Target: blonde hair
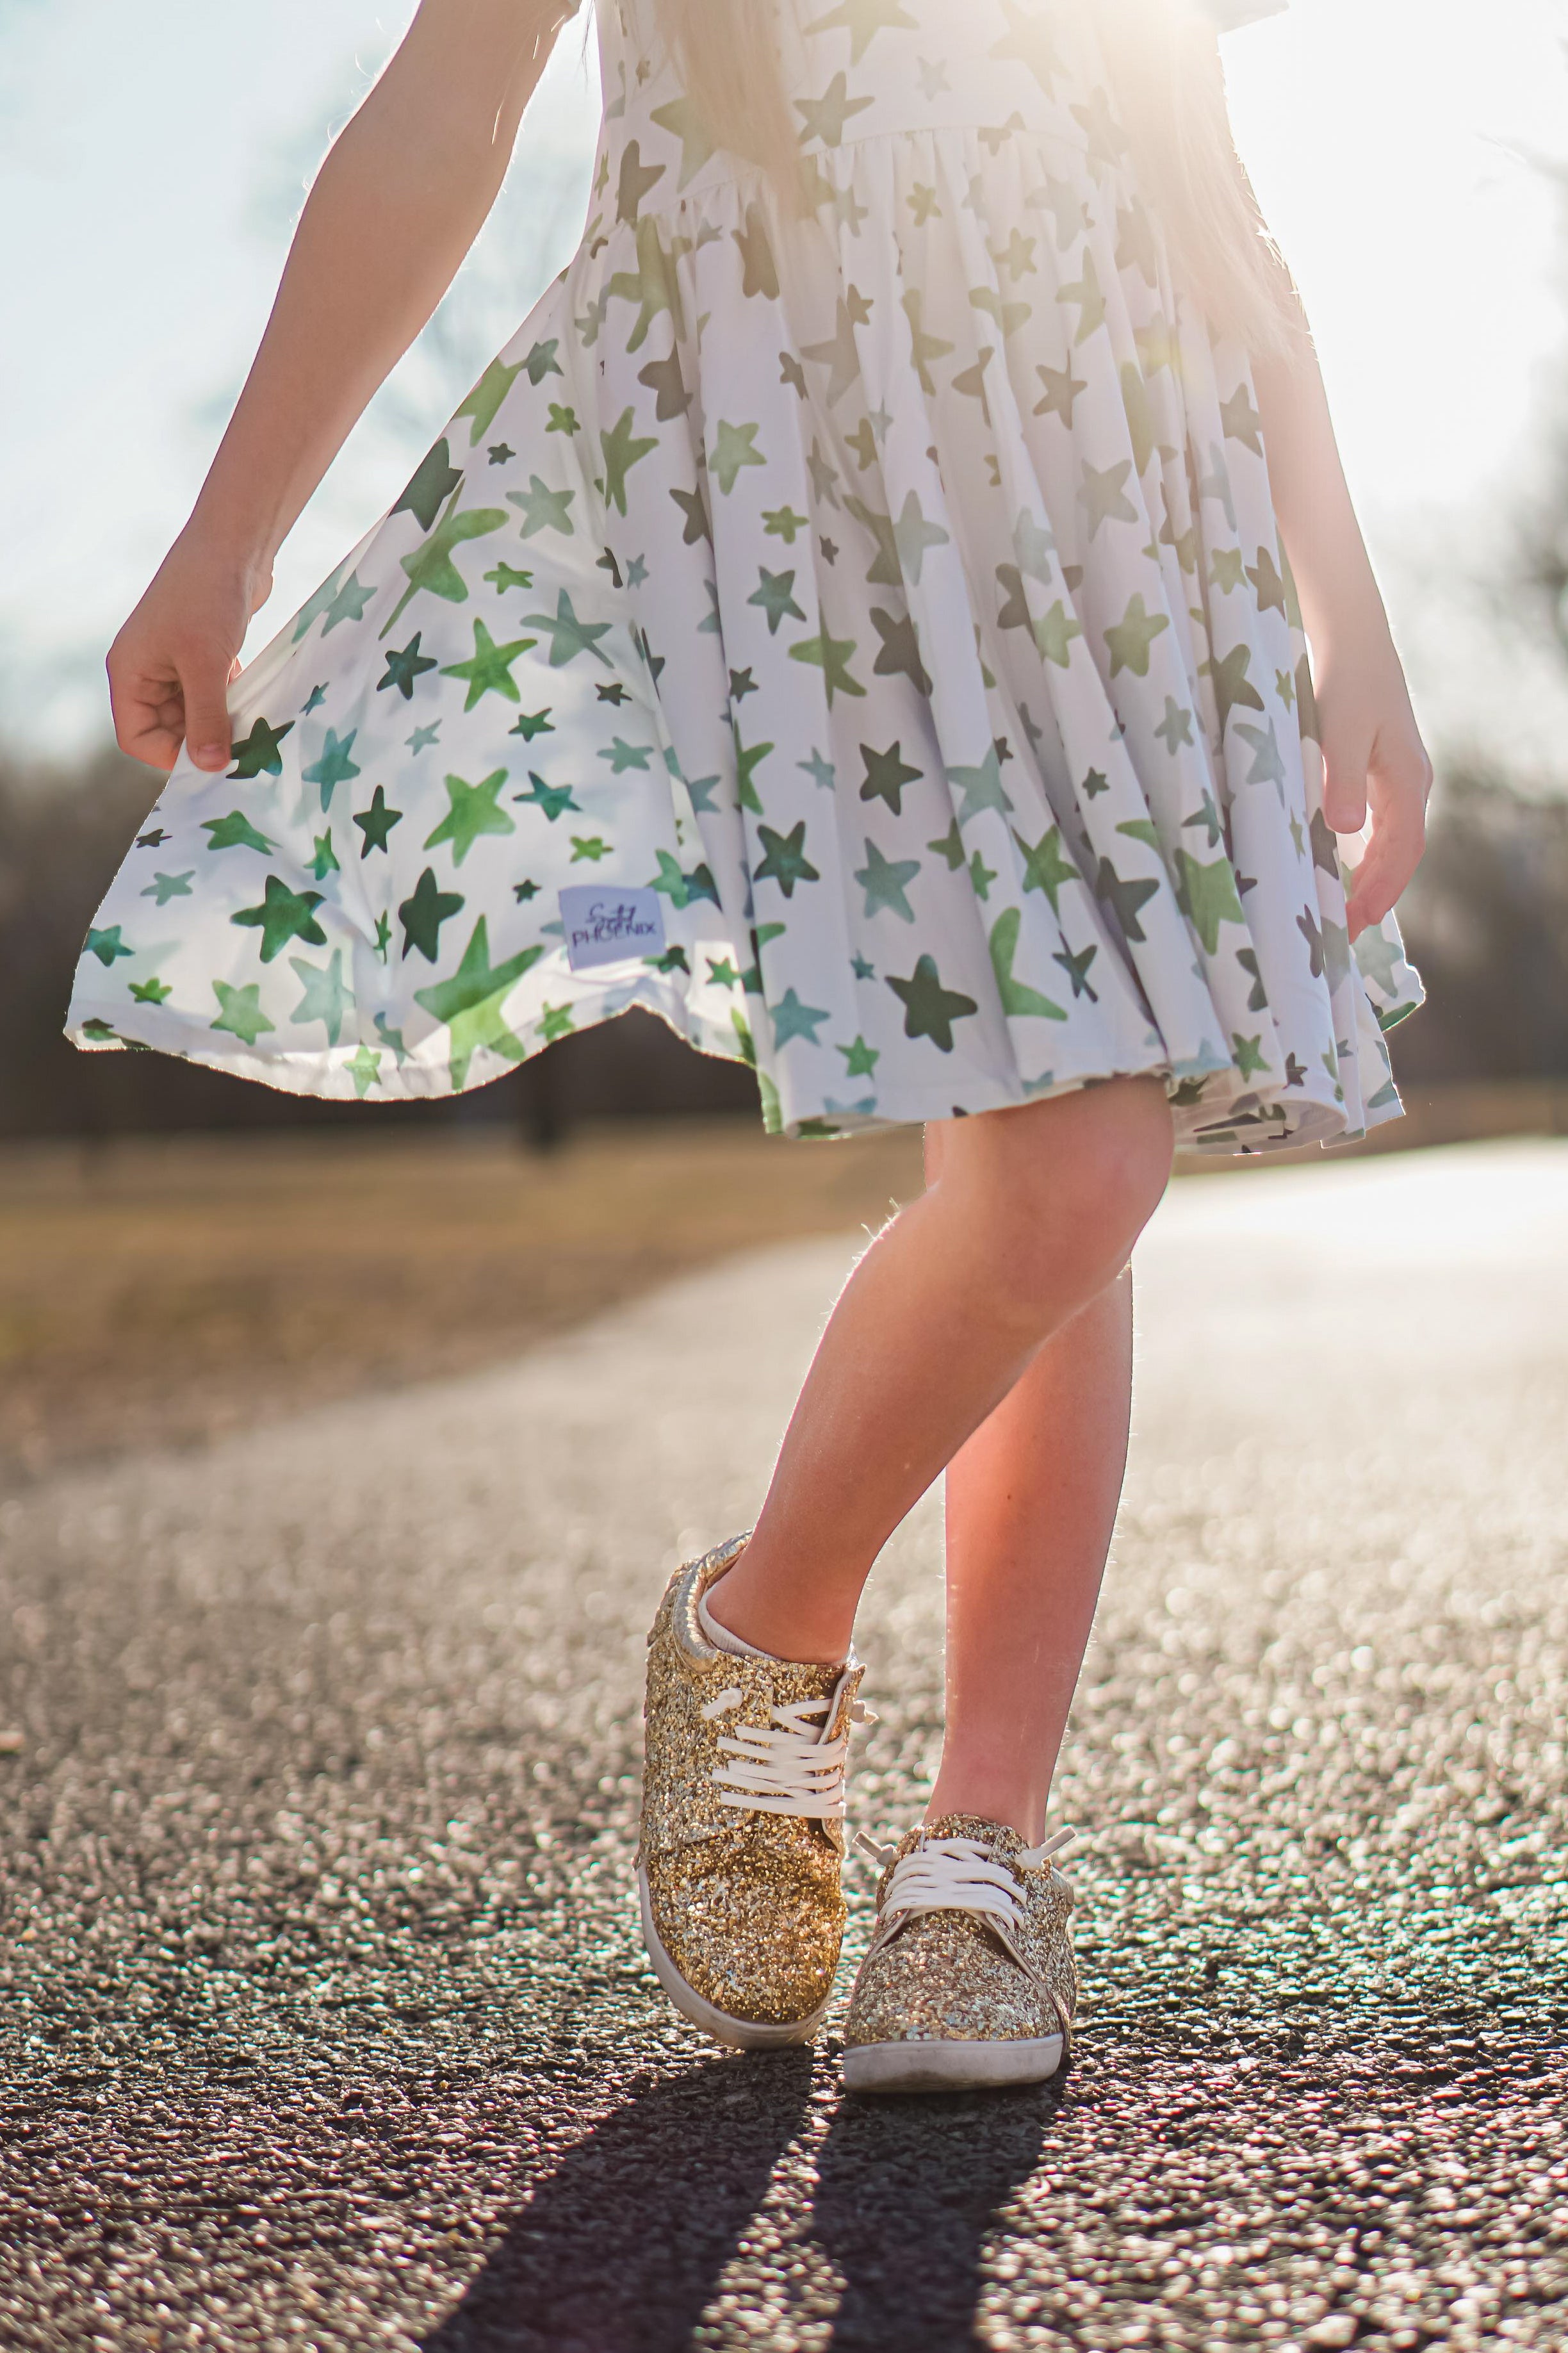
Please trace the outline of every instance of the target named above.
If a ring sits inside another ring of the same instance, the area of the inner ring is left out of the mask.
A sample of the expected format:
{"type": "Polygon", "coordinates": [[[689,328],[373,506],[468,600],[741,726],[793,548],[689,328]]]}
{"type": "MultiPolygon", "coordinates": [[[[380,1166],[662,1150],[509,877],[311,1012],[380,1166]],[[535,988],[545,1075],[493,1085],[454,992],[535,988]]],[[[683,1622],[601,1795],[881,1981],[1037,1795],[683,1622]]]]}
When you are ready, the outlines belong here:
{"type": "MultiPolygon", "coordinates": [[[[1092,9],[1139,177],[1160,213],[1176,279],[1218,329],[1260,355],[1289,349],[1306,330],[1289,273],[1263,222],[1235,149],[1213,26],[1186,0],[1082,0],[1092,9]]],[[[791,212],[801,206],[802,158],[781,75],[774,27],[775,0],[653,0],[655,17],[700,116],[717,142],[766,171],[791,212]]]]}

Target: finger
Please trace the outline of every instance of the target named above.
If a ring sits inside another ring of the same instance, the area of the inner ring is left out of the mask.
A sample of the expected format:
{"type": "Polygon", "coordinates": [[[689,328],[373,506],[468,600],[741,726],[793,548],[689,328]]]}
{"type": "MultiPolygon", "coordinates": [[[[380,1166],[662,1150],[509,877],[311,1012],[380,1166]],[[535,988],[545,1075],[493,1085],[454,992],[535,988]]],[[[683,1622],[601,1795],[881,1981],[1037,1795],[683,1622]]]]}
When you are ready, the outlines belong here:
{"type": "Polygon", "coordinates": [[[1331,830],[1346,836],[1358,834],[1365,824],[1367,813],[1368,773],[1371,744],[1363,740],[1342,741],[1331,731],[1326,732],[1322,746],[1325,767],[1324,816],[1331,830]]]}
{"type": "Polygon", "coordinates": [[[111,660],[109,667],[111,712],[117,744],[131,756],[168,773],[174,764],[184,734],[184,706],[167,679],[127,678],[111,660]]]}
{"type": "Polygon", "coordinates": [[[1389,915],[1415,872],[1425,849],[1425,826],[1420,810],[1405,802],[1379,814],[1365,855],[1358,867],[1346,907],[1352,940],[1389,915]]]}
{"type": "Polygon", "coordinates": [[[226,700],[227,658],[205,649],[194,649],[181,661],[181,681],[184,693],[185,745],[195,766],[210,774],[226,768],[230,758],[231,738],[226,700]]]}

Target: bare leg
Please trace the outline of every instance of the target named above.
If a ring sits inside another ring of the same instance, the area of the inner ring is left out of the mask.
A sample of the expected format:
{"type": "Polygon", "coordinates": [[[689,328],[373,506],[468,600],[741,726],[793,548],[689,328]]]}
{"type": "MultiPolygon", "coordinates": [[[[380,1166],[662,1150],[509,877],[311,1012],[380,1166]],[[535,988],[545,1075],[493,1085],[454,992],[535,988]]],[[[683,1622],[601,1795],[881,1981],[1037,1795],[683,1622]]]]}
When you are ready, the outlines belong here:
{"type": "Polygon", "coordinates": [[[1129,1270],[1052,1336],[1011,1391],[950,1463],[946,1482],[947,1630],[945,1740],[928,1817],[966,1812],[1010,1824],[1032,1844],[1041,1837],[1051,1781],[1096,1607],[1126,1463],[1131,1380],[1131,1275],[1129,1270]]]}
{"type": "Polygon", "coordinates": [[[1019,1109],[945,1124],[935,1181],[887,1228],[860,1261],[836,1309],[797,1403],[754,1535],[712,1599],[720,1622],[749,1642],[784,1657],[833,1661],[848,1648],[858,1595],[880,1546],[916,1501],[1018,1381],[1045,1343],[1114,1282],[1168,1178],[1172,1124],[1162,1087],[1152,1080],[1124,1080],[1019,1109]]]}

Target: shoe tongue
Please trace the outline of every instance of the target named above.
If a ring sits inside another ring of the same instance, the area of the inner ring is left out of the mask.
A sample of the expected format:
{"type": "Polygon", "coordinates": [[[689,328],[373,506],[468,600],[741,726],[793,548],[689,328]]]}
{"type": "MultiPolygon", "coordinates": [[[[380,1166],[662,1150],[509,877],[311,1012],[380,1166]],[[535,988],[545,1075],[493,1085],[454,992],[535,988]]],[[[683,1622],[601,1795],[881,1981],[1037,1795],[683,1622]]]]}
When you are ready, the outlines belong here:
{"type": "MultiPolygon", "coordinates": [[[[974,1841],[991,1849],[1004,1860],[1011,1863],[1025,1849],[1025,1840],[1014,1830],[987,1818],[963,1814],[950,1814],[926,1823],[923,1834],[928,1840],[945,1839],[962,1839],[974,1841]]],[[[911,1847],[918,1840],[918,1831],[910,1840],[911,1847]]]]}
{"type": "Polygon", "coordinates": [[[766,1725],[773,1707],[794,1705],[803,1701],[829,1701],[848,1672],[848,1676],[833,1726],[823,1721],[825,1738],[844,1729],[864,1670],[857,1659],[830,1667],[820,1664],[720,1654],[722,1680],[739,1688],[744,1695],[739,1719],[766,1725]]]}

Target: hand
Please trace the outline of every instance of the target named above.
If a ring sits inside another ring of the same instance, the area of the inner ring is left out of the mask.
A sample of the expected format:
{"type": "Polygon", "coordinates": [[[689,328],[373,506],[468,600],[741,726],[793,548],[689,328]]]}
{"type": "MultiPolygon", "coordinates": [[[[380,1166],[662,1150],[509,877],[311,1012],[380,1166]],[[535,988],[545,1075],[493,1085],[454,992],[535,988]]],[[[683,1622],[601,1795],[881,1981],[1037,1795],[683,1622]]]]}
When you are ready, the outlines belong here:
{"type": "Polygon", "coordinates": [[[1426,839],[1426,814],[1434,772],[1417,727],[1401,666],[1391,644],[1375,652],[1324,660],[1318,688],[1326,775],[1324,814],[1332,831],[1342,836],[1359,835],[1372,819],[1366,850],[1350,874],[1348,921],[1351,940],[1384,921],[1405,889],[1422,859],[1426,839]]]}
{"type": "Polygon", "coordinates": [[[167,773],[185,743],[195,766],[212,774],[226,767],[232,751],[226,690],[239,670],[238,654],[249,620],[271,590],[271,568],[267,561],[237,561],[183,533],[114,641],[107,665],[116,737],[122,751],[167,773]]]}

